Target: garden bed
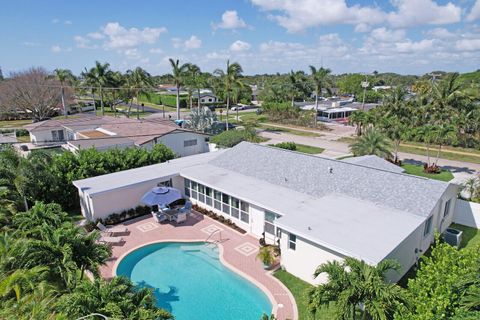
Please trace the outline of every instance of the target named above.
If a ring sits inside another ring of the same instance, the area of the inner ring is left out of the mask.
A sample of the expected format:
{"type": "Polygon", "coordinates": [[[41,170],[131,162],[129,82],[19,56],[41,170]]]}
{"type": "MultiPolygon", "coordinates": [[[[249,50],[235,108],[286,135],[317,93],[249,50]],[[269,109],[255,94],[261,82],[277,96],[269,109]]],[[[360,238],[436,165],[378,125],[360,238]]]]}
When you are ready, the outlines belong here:
{"type": "Polygon", "coordinates": [[[221,215],[219,215],[212,211],[201,207],[196,204],[192,206],[192,209],[217,221],[237,231],[242,234],[245,234],[246,232],[245,230],[237,226],[232,220],[228,219],[227,219],[221,215]]]}

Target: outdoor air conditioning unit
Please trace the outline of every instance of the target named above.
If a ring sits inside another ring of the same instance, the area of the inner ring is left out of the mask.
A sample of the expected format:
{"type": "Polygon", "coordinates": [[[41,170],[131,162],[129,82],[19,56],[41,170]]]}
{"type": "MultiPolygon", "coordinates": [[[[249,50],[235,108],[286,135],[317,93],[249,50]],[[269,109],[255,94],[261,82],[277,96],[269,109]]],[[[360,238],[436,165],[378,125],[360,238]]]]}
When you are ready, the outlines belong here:
{"type": "Polygon", "coordinates": [[[443,234],[444,241],[453,246],[459,247],[461,243],[462,239],[462,236],[463,232],[459,230],[451,228],[447,228],[443,234]]]}

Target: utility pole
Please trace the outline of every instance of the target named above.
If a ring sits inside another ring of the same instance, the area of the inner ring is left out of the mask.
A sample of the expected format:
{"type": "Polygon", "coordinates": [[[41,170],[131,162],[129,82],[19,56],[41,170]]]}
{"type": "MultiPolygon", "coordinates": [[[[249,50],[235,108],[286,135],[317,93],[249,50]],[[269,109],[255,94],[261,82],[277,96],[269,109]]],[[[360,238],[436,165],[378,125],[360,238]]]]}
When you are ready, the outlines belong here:
{"type": "Polygon", "coordinates": [[[362,80],[361,85],[364,90],[363,94],[362,109],[364,112],[365,108],[365,103],[366,91],[369,85],[368,81],[367,80],[367,74],[365,74],[365,81],[363,81],[362,80]]]}

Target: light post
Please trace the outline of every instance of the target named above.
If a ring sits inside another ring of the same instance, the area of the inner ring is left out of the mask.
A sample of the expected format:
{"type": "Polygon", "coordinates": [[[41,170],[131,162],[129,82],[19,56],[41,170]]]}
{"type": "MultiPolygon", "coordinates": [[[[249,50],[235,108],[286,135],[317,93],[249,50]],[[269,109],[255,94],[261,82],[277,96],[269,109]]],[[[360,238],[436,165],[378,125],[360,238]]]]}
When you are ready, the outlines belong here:
{"type": "Polygon", "coordinates": [[[365,108],[364,110],[365,106],[365,103],[366,91],[369,86],[369,82],[367,80],[367,74],[365,74],[365,81],[363,81],[362,80],[361,85],[364,90],[363,94],[362,109],[364,112],[365,108]]]}

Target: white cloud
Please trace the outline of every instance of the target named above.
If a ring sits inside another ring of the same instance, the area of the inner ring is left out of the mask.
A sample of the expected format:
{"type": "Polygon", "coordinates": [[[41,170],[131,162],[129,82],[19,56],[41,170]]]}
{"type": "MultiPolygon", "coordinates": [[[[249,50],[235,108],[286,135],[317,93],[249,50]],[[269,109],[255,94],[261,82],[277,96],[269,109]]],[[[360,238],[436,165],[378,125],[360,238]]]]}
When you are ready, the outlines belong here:
{"type": "Polygon", "coordinates": [[[153,54],[159,54],[163,53],[163,50],[160,48],[153,48],[149,49],[149,52],[153,54]]]}
{"type": "Polygon", "coordinates": [[[435,28],[425,32],[426,35],[437,39],[446,39],[450,38],[455,37],[455,34],[451,32],[444,28],[435,28]]]}
{"type": "Polygon", "coordinates": [[[286,42],[274,41],[271,40],[267,42],[260,44],[260,50],[264,52],[268,51],[269,52],[279,52],[289,50],[296,50],[303,49],[304,47],[305,46],[299,43],[290,43],[286,42]]]}
{"type": "Polygon", "coordinates": [[[248,26],[247,25],[244,21],[244,20],[239,17],[237,11],[233,10],[226,10],[222,15],[222,20],[221,22],[217,24],[213,24],[213,28],[216,29],[218,28],[223,29],[234,29],[245,28],[248,26]]]}
{"type": "Polygon", "coordinates": [[[390,30],[384,27],[383,27],[372,30],[371,34],[372,38],[378,41],[383,42],[396,42],[401,40],[405,38],[405,30],[390,30]]]}
{"type": "Polygon", "coordinates": [[[199,38],[194,35],[193,34],[190,38],[184,41],[184,45],[186,49],[196,49],[201,47],[202,43],[202,42],[199,38]]]}
{"type": "Polygon", "coordinates": [[[140,53],[137,48],[130,48],[122,51],[123,53],[128,59],[137,60],[141,59],[142,57],[140,53]]]}
{"type": "Polygon", "coordinates": [[[143,29],[131,28],[128,29],[124,27],[117,22],[109,22],[103,27],[101,29],[102,34],[106,36],[107,40],[103,45],[107,48],[119,49],[122,48],[129,48],[134,47],[141,44],[151,44],[156,43],[161,33],[165,33],[167,31],[166,28],[151,28],[147,27],[143,29]]]}
{"type": "Polygon", "coordinates": [[[455,23],[460,21],[462,9],[454,4],[450,2],[444,5],[440,5],[431,0],[393,0],[392,3],[396,8],[397,12],[389,13],[388,20],[391,25],[395,27],[409,27],[417,25],[423,25],[427,24],[438,25],[455,23]]]}
{"type": "Polygon", "coordinates": [[[433,48],[434,40],[428,39],[424,39],[422,40],[417,42],[413,42],[409,40],[402,42],[396,43],[395,46],[399,53],[410,53],[429,50],[433,48]]]}
{"type": "Polygon", "coordinates": [[[455,47],[456,49],[462,51],[480,51],[480,39],[462,39],[457,41],[456,40],[455,47]]]}
{"type": "Polygon", "coordinates": [[[477,0],[467,17],[467,21],[474,21],[480,18],[480,0],[477,0]]]}
{"type": "Polygon", "coordinates": [[[98,48],[98,45],[94,44],[91,43],[91,40],[85,37],[81,36],[75,36],[74,39],[75,42],[77,47],[79,48],[86,49],[93,49],[98,48]]]}
{"type": "Polygon", "coordinates": [[[365,30],[369,25],[381,23],[386,20],[386,14],[380,9],[376,7],[372,7],[356,5],[348,6],[345,0],[280,0],[276,1],[268,0],[252,0],[253,4],[258,6],[263,10],[276,12],[270,16],[290,32],[297,32],[312,27],[337,24],[351,24],[357,26],[357,31],[365,30]]]}
{"type": "Polygon", "coordinates": [[[54,24],[59,23],[60,20],[56,18],[55,18],[51,20],[52,21],[50,22],[54,24]]]}
{"type": "Polygon", "coordinates": [[[23,44],[21,45],[29,47],[34,47],[39,46],[39,43],[30,41],[25,41],[21,43],[23,44]]]}
{"type": "Polygon", "coordinates": [[[98,40],[106,38],[105,37],[105,35],[99,32],[90,32],[92,33],[88,33],[87,36],[88,37],[92,39],[98,40]]]}
{"type": "Polygon", "coordinates": [[[70,20],[65,20],[64,23],[66,25],[71,25],[72,23],[72,21],[70,20]]]}
{"type": "Polygon", "coordinates": [[[201,47],[202,43],[201,39],[200,39],[194,35],[192,35],[189,39],[185,40],[183,40],[180,38],[172,38],[171,40],[172,42],[172,46],[177,49],[182,48],[185,50],[196,49],[201,47]]]}
{"type": "Polygon", "coordinates": [[[250,49],[251,47],[251,46],[248,42],[240,41],[242,40],[237,40],[231,44],[229,48],[231,51],[235,51],[237,52],[242,51],[246,51],[250,49]]]}
{"type": "Polygon", "coordinates": [[[70,52],[71,50],[71,48],[62,48],[62,47],[58,45],[54,45],[52,46],[51,47],[51,51],[54,53],[66,52],[70,52]]]}

